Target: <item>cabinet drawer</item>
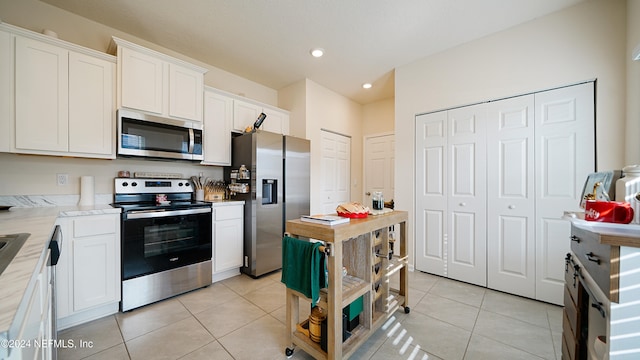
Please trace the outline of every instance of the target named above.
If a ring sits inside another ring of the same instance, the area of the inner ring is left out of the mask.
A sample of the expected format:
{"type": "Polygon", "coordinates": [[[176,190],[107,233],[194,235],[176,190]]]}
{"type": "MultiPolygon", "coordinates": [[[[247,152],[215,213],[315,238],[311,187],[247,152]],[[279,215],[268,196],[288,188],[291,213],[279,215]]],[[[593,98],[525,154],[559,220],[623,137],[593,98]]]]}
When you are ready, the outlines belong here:
{"type": "MultiPolygon", "coordinates": [[[[565,260],[565,292],[568,292],[574,304],[578,304],[578,290],[580,285],[578,271],[580,271],[580,266],[576,264],[572,261],[572,255],[568,254],[565,260]]],[[[566,303],[566,297],[565,299],[565,305],[566,303]]]]}
{"type": "Polygon", "coordinates": [[[243,206],[222,206],[224,207],[214,208],[214,221],[218,221],[225,220],[243,218],[243,206]]]}
{"type": "Polygon", "coordinates": [[[570,296],[568,288],[565,285],[564,300],[564,317],[566,317],[569,323],[572,334],[574,338],[578,328],[579,328],[579,316],[576,304],[573,301],[570,296]]]}
{"type": "Polygon", "coordinates": [[[112,234],[116,232],[116,222],[112,216],[101,216],[97,217],[90,217],[75,219],[73,221],[73,234],[75,238],[107,234],[112,234]]]}
{"type": "Polygon", "coordinates": [[[565,312],[563,319],[563,341],[567,351],[568,355],[568,359],[576,359],[577,349],[577,344],[574,336],[571,331],[568,319],[565,312]]]}
{"type": "Polygon", "coordinates": [[[581,270],[586,272],[591,276],[603,293],[608,295],[611,301],[618,302],[618,281],[617,276],[618,272],[616,268],[612,268],[611,259],[616,258],[615,266],[617,267],[617,255],[619,252],[619,247],[609,245],[600,243],[598,234],[594,233],[572,226],[572,234],[571,249],[584,268],[581,270]]]}

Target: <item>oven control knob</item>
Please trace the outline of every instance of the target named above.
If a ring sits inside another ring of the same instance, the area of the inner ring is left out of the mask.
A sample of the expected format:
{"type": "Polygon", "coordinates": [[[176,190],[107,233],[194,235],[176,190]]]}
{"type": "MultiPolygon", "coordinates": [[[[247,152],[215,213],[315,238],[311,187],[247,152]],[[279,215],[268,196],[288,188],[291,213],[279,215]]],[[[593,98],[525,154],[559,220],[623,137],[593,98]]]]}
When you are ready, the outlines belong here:
{"type": "Polygon", "coordinates": [[[124,187],[126,187],[130,184],[127,182],[123,182],[122,185],[124,187]]]}
{"type": "Polygon", "coordinates": [[[188,186],[186,187],[190,186],[190,183],[185,183],[185,186],[188,186]]]}
{"type": "Polygon", "coordinates": [[[183,186],[183,184],[184,183],[180,182],[178,184],[179,187],[183,186]]]}
{"type": "Polygon", "coordinates": [[[131,186],[135,187],[136,186],[138,185],[137,182],[132,182],[131,186]]]}

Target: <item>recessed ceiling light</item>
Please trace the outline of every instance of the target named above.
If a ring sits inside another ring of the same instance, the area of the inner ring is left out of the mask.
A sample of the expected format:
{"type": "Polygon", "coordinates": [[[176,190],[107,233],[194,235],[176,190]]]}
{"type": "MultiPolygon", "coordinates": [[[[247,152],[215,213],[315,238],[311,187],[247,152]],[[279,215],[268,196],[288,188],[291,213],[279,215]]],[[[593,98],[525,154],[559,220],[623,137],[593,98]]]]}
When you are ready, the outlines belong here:
{"type": "Polygon", "coordinates": [[[364,83],[362,86],[362,88],[366,89],[370,89],[372,86],[372,84],[370,83],[364,83]]]}
{"type": "Polygon", "coordinates": [[[310,50],[310,54],[314,57],[318,58],[323,56],[324,52],[325,51],[321,48],[315,48],[310,50]]]}

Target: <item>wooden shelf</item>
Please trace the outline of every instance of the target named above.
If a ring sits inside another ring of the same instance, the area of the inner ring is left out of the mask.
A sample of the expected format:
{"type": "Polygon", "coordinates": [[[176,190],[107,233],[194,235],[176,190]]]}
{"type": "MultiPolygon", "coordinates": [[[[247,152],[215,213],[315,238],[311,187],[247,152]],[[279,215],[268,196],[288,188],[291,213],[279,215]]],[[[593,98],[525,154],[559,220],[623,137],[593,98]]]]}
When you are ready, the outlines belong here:
{"type": "MultiPolygon", "coordinates": [[[[364,281],[364,280],[351,276],[347,275],[342,278],[342,307],[346,306],[367,292],[368,292],[370,283],[364,281]]],[[[328,307],[328,288],[324,288],[320,290],[320,299],[318,302],[318,306],[327,309],[328,307]]]]}

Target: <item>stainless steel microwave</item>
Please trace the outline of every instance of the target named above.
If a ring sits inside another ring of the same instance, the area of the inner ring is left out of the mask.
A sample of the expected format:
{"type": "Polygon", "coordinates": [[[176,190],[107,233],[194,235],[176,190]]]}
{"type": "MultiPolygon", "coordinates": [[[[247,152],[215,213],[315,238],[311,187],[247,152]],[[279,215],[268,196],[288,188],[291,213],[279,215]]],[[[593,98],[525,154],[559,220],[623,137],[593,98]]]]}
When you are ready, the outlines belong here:
{"type": "Polygon", "coordinates": [[[164,118],[141,112],[124,109],[119,109],[117,113],[118,125],[118,156],[130,156],[190,160],[203,160],[202,141],[203,143],[202,125],[198,123],[164,118]]]}

